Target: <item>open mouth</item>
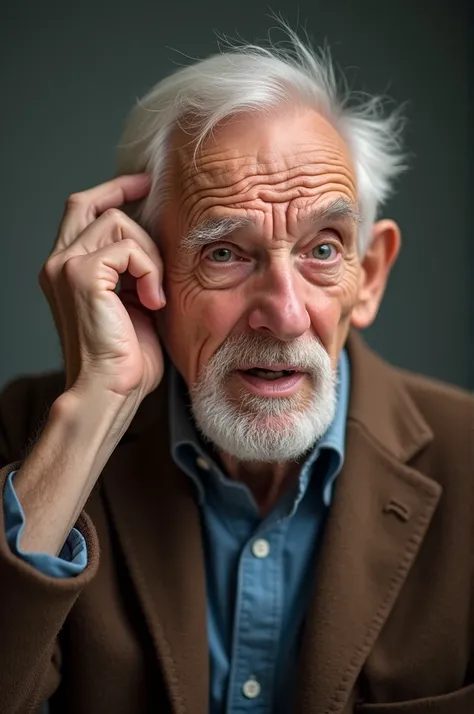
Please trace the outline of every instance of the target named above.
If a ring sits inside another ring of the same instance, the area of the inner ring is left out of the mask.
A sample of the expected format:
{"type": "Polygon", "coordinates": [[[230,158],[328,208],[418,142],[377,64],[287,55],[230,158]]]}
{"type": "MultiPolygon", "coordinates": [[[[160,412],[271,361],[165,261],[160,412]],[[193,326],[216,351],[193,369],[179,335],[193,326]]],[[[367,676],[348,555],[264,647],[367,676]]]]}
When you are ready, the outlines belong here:
{"type": "Polygon", "coordinates": [[[262,379],[271,380],[275,380],[290,376],[296,373],[296,370],[276,370],[265,368],[253,368],[246,370],[240,370],[245,374],[256,377],[262,379]]]}
{"type": "Polygon", "coordinates": [[[303,382],[305,377],[305,373],[294,368],[290,365],[275,365],[275,369],[265,366],[261,366],[236,370],[236,374],[245,385],[246,389],[252,393],[257,395],[269,397],[277,397],[290,396],[298,390],[303,382]]]}

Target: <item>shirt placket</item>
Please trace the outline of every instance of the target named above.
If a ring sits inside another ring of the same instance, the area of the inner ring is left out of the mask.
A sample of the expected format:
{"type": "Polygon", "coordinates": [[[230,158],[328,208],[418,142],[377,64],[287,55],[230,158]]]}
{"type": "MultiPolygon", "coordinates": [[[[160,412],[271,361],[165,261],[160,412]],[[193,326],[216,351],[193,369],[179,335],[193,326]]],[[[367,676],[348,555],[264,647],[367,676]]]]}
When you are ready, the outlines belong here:
{"type": "Polygon", "coordinates": [[[285,540],[289,522],[287,518],[271,526],[263,524],[245,544],[239,562],[234,618],[232,654],[231,658],[227,707],[227,714],[241,714],[248,712],[263,714],[272,714],[274,706],[275,671],[282,624],[284,600],[283,563],[285,540]]]}

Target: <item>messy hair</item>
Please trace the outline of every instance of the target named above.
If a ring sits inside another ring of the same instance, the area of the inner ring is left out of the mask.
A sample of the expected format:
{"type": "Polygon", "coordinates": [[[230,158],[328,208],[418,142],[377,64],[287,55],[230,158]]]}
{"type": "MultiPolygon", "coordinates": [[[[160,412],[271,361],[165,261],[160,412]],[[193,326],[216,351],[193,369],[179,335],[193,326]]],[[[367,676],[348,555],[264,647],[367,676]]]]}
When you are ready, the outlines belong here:
{"type": "Polygon", "coordinates": [[[355,168],[361,224],[359,230],[359,252],[363,254],[370,242],[372,225],[381,207],[393,190],[394,180],[404,168],[401,140],[403,120],[399,109],[386,110],[385,98],[378,96],[367,97],[350,91],[343,77],[338,77],[328,49],[315,49],[285,25],[287,40],[284,44],[258,45],[227,42],[219,53],[179,69],[159,82],[133,108],[118,148],[118,172],[122,174],[146,171],[152,175],[152,186],[148,198],[139,206],[137,218],[148,230],[157,225],[160,211],[169,194],[166,178],[167,164],[167,148],[170,136],[177,125],[188,131],[196,151],[220,122],[237,114],[254,114],[278,109],[295,103],[315,109],[333,125],[347,145],[355,168]]]}

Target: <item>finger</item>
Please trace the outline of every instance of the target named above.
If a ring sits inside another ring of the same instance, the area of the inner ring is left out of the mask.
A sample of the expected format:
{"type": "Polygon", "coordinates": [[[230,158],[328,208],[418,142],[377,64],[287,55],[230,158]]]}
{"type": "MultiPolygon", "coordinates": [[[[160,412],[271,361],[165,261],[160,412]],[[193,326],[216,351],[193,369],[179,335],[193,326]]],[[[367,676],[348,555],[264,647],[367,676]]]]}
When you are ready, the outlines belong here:
{"type": "MultiPolygon", "coordinates": [[[[139,293],[143,288],[142,284],[137,284],[137,279],[127,272],[120,276],[120,283],[119,287],[116,291],[122,301],[128,305],[136,303],[139,293]]],[[[161,303],[160,307],[163,307],[166,303],[166,298],[163,287],[163,274],[161,268],[159,271],[159,283],[158,287],[161,299],[161,303]]]]}
{"type": "Polygon", "coordinates": [[[123,241],[104,247],[91,254],[80,256],[74,256],[66,261],[63,267],[67,279],[72,288],[78,290],[82,293],[93,293],[99,284],[101,289],[115,291],[120,276],[129,273],[136,281],[136,292],[142,305],[151,310],[157,310],[164,306],[161,294],[161,277],[159,267],[141,247],[133,239],[124,239],[123,241]]]}
{"type": "MultiPolygon", "coordinates": [[[[73,244],[66,250],[51,256],[43,268],[40,280],[44,292],[47,293],[50,284],[54,285],[57,281],[58,274],[62,272],[65,264],[73,258],[80,258],[97,255],[106,255],[110,247],[123,241],[131,240],[141,248],[150,258],[156,266],[159,278],[158,289],[162,291],[163,273],[163,263],[157,246],[148,234],[134,221],[117,209],[109,209],[89,226],[73,244]]],[[[130,290],[136,297],[137,293],[135,284],[130,282],[131,276],[125,274],[115,290],[122,298],[121,291],[130,290]]],[[[166,301],[163,292],[161,298],[163,306],[166,301]]]]}
{"type": "Polygon", "coordinates": [[[120,286],[116,291],[123,303],[130,305],[136,305],[138,301],[145,305],[149,305],[149,298],[150,290],[153,294],[153,300],[155,300],[156,288],[158,290],[160,301],[159,306],[149,307],[149,309],[160,309],[166,305],[166,298],[163,287],[163,281],[161,269],[158,273],[158,284],[155,282],[149,283],[148,279],[139,280],[130,273],[132,272],[126,272],[120,276],[120,286]]]}
{"type": "Polygon", "coordinates": [[[126,275],[128,273],[136,279],[136,293],[142,305],[150,310],[157,310],[163,307],[164,303],[161,285],[161,276],[155,264],[149,258],[146,254],[140,250],[131,253],[129,258],[126,275]]]}
{"type": "MultiPolygon", "coordinates": [[[[131,239],[146,253],[156,266],[158,274],[158,284],[152,286],[152,292],[158,289],[160,298],[160,308],[167,302],[163,290],[163,262],[157,245],[141,227],[125,214],[115,209],[109,209],[83,232],[80,243],[80,249],[89,252],[95,252],[102,247],[107,247],[113,243],[131,239]]],[[[121,275],[118,293],[121,299],[125,301],[130,296],[142,295],[142,291],[148,292],[149,288],[147,279],[137,283],[136,276],[130,271],[121,275]]]]}
{"type": "Polygon", "coordinates": [[[146,231],[132,219],[118,209],[112,207],[100,216],[82,232],[78,238],[66,251],[66,256],[78,255],[94,253],[102,248],[127,239],[133,239],[155,262],[162,271],[162,260],[158,247],[146,231]]]}
{"type": "Polygon", "coordinates": [[[86,227],[95,221],[97,217],[110,208],[117,208],[127,203],[142,199],[148,194],[151,183],[151,177],[147,174],[124,175],[88,190],[73,194],[68,198],[53,252],[64,249],[71,244],[86,227]]]}

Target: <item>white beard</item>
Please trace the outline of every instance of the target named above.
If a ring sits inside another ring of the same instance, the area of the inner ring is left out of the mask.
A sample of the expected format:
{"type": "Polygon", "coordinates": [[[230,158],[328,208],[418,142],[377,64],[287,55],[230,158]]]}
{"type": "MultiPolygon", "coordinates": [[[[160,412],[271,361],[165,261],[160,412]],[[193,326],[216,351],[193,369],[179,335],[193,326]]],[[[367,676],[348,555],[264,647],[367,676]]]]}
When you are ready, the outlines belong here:
{"type": "Polygon", "coordinates": [[[191,389],[191,398],[193,415],[198,428],[217,448],[241,461],[276,462],[296,460],[306,453],[325,433],[334,419],[336,404],[336,380],[329,355],[315,338],[301,338],[290,343],[279,342],[265,336],[245,334],[234,338],[228,338],[214,355],[191,389]],[[250,394],[242,387],[239,400],[232,400],[226,390],[226,383],[231,373],[240,367],[260,363],[267,365],[289,364],[307,373],[312,382],[312,392],[308,397],[297,393],[289,397],[266,397],[250,394]]]}

